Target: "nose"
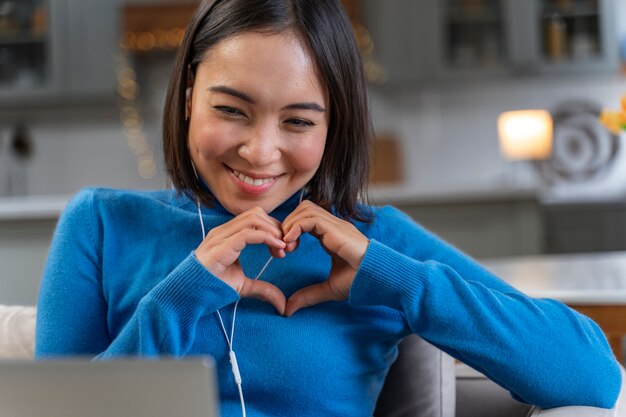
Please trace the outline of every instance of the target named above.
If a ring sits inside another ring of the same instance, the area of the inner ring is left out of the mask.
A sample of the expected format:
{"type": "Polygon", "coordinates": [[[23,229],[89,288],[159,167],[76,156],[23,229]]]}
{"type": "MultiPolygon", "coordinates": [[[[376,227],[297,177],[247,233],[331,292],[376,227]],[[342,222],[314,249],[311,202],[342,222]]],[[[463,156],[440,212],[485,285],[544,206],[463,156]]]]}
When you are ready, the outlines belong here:
{"type": "Polygon", "coordinates": [[[281,156],[281,152],[279,144],[279,133],[269,127],[260,126],[252,130],[249,138],[238,149],[239,156],[245,159],[254,167],[261,167],[266,166],[278,161],[281,156]]]}

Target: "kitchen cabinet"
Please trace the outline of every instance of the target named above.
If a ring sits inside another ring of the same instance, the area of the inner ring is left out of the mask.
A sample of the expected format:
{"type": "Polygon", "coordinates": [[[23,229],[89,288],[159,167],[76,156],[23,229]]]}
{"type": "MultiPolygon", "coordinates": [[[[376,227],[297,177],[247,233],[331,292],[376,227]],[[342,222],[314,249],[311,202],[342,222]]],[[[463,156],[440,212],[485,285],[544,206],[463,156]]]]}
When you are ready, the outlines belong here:
{"type": "Polygon", "coordinates": [[[459,200],[404,203],[394,205],[409,215],[417,222],[443,239],[476,258],[492,258],[541,254],[543,250],[544,241],[542,208],[535,198],[507,199],[494,198],[493,200],[459,200]]]}
{"type": "Polygon", "coordinates": [[[114,96],[116,83],[113,60],[118,40],[118,29],[117,2],[96,0],[0,0],[0,106],[13,106],[23,104],[45,104],[50,100],[79,99],[114,96]]]}
{"type": "Polygon", "coordinates": [[[443,83],[457,79],[565,74],[618,69],[618,53],[614,18],[615,0],[389,0],[385,2],[365,0],[363,4],[365,24],[371,31],[375,46],[375,55],[388,70],[390,87],[404,86],[408,83],[421,84],[436,82],[443,83]]]}
{"type": "Polygon", "coordinates": [[[623,234],[626,229],[626,202],[622,201],[618,202],[566,204],[545,206],[544,211],[546,230],[546,253],[598,252],[609,251],[626,251],[626,239],[623,234]]]}
{"type": "Polygon", "coordinates": [[[432,0],[362,0],[362,17],[364,25],[370,33],[373,41],[373,58],[380,63],[387,73],[387,81],[384,85],[393,87],[398,86],[402,87],[409,83],[414,83],[430,79],[436,70],[434,49],[431,44],[434,33],[437,29],[437,25],[427,16],[426,12],[431,11],[432,0]]]}

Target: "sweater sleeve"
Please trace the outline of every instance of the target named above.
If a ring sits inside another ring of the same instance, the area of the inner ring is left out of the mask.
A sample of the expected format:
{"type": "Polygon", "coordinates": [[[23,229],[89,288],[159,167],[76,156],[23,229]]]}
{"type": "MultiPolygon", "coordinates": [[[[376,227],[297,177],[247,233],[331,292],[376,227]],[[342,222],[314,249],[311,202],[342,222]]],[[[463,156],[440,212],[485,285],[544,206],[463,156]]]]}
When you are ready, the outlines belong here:
{"type": "Polygon", "coordinates": [[[102,253],[103,229],[97,211],[94,190],[85,190],[78,194],[68,205],[60,219],[53,238],[42,280],[38,305],[35,351],[36,358],[63,356],[83,356],[101,358],[128,356],[185,355],[194,340],[196,325],[201,316],[205,313],[236,301],[238,294],[227,285],[211,274],[190,254],[166,277],[140,300],[136,309],[119,335],[111,337],[107,326],[108,306],[102,290],[102,253]]]}
{"type": "Polygon", "coordinates": [[[407,217],[395,210],[385,209],[388,218],[379,220],[380,237],[384,242],[372,239],[354,281],[350,295],[350,303],[357,306],[383,305],[402,311],[412,331],[458,359],[480,371],[511,392],[516,399],[545,408],[572,405],[583,405],[610,408],[615,405],[621,386],[621,371],[602,332],[593,321],[555,300],[530,298],[496,277],[476,262],[420,227],[407,217]]]}
{"type": "Polygon", "coordinates": [[[214,311],[235,301],[240,297],[232,288],[211,274],[200,264],[192,253],[160,283],[142,298],[129,322],[122,331],[101,354],[95,358],[100,359],[137,355],[145,357],[153,357],[161,355],[180,357],[186,354],[194,341],[198,321],[208,311],[214,311]]]}

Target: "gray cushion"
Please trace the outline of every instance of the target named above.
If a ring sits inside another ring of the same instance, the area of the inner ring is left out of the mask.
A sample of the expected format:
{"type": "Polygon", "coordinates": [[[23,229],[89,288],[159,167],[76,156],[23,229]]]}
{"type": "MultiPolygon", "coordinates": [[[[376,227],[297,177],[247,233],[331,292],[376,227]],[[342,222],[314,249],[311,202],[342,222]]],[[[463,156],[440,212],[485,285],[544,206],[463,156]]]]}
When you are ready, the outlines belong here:
{"type": "Polygon", "coordinates": [[[531,406],[514,400],[509,392],[485,377],[481,375],[476,377],[468,376],[459,376],[457,380],[456,417],[525,417],[529,416],[532,408],[531,406]]]}
{"type": "Polygon", "coordinates": [[[417,336],[411,334],[399,344],[399,354],[396,362],[392,365],[378,400],[374,416],[382,417],[454,417],[455,395],[455,377],[454,362],[452,358],[435,347],[417,336]]]}

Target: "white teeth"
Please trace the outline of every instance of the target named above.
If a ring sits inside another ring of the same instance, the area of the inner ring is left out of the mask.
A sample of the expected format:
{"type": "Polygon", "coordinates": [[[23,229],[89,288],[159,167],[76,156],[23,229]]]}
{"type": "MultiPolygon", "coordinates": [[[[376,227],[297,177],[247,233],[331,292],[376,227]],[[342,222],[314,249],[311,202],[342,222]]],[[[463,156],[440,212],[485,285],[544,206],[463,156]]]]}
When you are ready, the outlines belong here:
{"type": "Polygon", "coordinates": [[[273,178],[257,179],[252,178],[245,175],[234,170],[233,171],[234,175],[240,179],[242,181],[249,185],[258,186],[263,185],[273,180],[273,178]]]}

